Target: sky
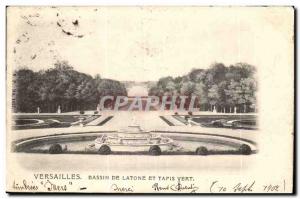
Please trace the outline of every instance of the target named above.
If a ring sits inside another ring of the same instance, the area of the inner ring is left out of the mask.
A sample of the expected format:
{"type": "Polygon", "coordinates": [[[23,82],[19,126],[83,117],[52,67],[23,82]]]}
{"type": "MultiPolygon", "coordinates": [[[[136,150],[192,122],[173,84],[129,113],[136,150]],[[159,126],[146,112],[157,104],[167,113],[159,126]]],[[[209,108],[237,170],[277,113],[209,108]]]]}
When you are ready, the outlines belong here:
{"type": "Polygon", "coordinates": [[[268,53],[268,45],[273,42],[282,42],[279,46],[285,48],[284,43],[288,39],[285,32],[291,24],[286,24],[286,12],[282,9],[269,9],[265,7],[256,8],[251,7],[143,7],[9,7],[7,11],[7,64],[15,68],[26,67],[36,71],[53,67],[54,62],[65,60],[76,70],[92,75],[100,74],[101,78],[109,78],[124,81],[155,81],[164,76],[178,76],[186,74],[193,68],[208,68],[213,62],[221,62],[228,66],[240,62],[245,62],[258,67],[261,63],[262,53],[268,53]]]}

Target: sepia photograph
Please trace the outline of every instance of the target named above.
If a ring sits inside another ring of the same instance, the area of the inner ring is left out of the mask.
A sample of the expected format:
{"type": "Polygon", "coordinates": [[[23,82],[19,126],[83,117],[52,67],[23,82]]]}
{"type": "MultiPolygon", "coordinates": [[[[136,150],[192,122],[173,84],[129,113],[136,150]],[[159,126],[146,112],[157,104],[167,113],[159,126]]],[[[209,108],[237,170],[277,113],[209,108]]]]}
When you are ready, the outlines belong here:
{"type": "Polygon", "coordinates": [[[224,6],[201,7],[197,6],[7,6],[6,11],[6,124],[6,192],[13,193],[117,193],[135,194],[139,193],[172,194],[253,194],[257,193],[270,194],[293,193],[294,123],[294,8],[287,6],[270,7],[224,6]]]}

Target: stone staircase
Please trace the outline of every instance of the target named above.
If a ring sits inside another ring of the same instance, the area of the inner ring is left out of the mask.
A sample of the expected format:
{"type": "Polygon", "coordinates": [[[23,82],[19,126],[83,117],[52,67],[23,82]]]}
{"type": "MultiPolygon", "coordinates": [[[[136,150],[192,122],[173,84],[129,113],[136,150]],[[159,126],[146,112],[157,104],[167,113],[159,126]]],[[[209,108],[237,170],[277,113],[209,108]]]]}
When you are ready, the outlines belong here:
{"type": "Polygon", "coordinates": [[[102,123],[104,124],[113,117],[109,115],[101,115],[100,117],[86,124],[85,126],[98,126],[102,123]]]}
{"type": "Polygon", "coordinates": [[[171,126],[184,126],[186,125],[182,122],[176,119],[171,115],[167,115],[163,116],[164,118],[164,119],[168,120],[169,123],[174,124],[171,126]]]}

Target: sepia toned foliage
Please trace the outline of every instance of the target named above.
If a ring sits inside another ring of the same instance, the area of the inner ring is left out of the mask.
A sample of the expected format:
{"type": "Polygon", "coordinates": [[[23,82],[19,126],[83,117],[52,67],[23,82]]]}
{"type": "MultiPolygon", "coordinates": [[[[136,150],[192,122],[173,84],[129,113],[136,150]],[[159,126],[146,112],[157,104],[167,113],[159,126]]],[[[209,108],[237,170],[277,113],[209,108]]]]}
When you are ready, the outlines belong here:
{"type": "Polygon", "coordinates": [[[255,67],[245,63],[238,63],[227,67],[221,63],[214,63],[207,69],[193,69],[189,74],[175,78],[169,77],[164,77],[159,80],[156,85],[152,86],[149,90],[149,95],[160,96],[167,95],[171,96],[178,95],[182,95],[190,97],[193,95],[197,96],[196,104],[200,109],[202,111],[213,111],[214,109],[218,112],[256,112],[256,98],[257,84],[255,75],[256,73],[255,67]]]}
{"type": "Polygon", "coordinates": [[[83,110],[95,110],[101,97],[105,95],[113,95],[111,96],[122,95],[127,96],[127,92],[124,85],[118,81],[107,79],[101,79],[98,74],[94,79],[92,76],[75,71],[65,60],[54,64],[54,68],[51,68],[44,71],[35,72],[26,68],[20,69],[14,72],[14,78],[13,107],[15,112],[37,112],[37,108],[39,107],[41,112],[56,112],[59,105],[63,112],[83,110]]]}

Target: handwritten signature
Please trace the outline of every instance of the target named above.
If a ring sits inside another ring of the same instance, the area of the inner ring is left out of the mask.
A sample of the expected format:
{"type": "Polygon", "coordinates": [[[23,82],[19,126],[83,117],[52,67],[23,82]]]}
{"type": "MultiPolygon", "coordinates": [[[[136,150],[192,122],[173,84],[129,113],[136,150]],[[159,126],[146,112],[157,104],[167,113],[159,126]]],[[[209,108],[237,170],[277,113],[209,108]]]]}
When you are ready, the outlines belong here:
{"type": "Polygon", "coordinates": [[[158,184],[159,183],[154,183],[152,186],[153,190],[158,192],[163,191],[172,191],[176,192],[187,191],[191,193],[196,193],[196,191],[200,188],[194,185],[195,184],[190,184],[186,185],[182,184],[178,181],[178,183],[176,184],[171,184],[163,186],[158,184]]]}

